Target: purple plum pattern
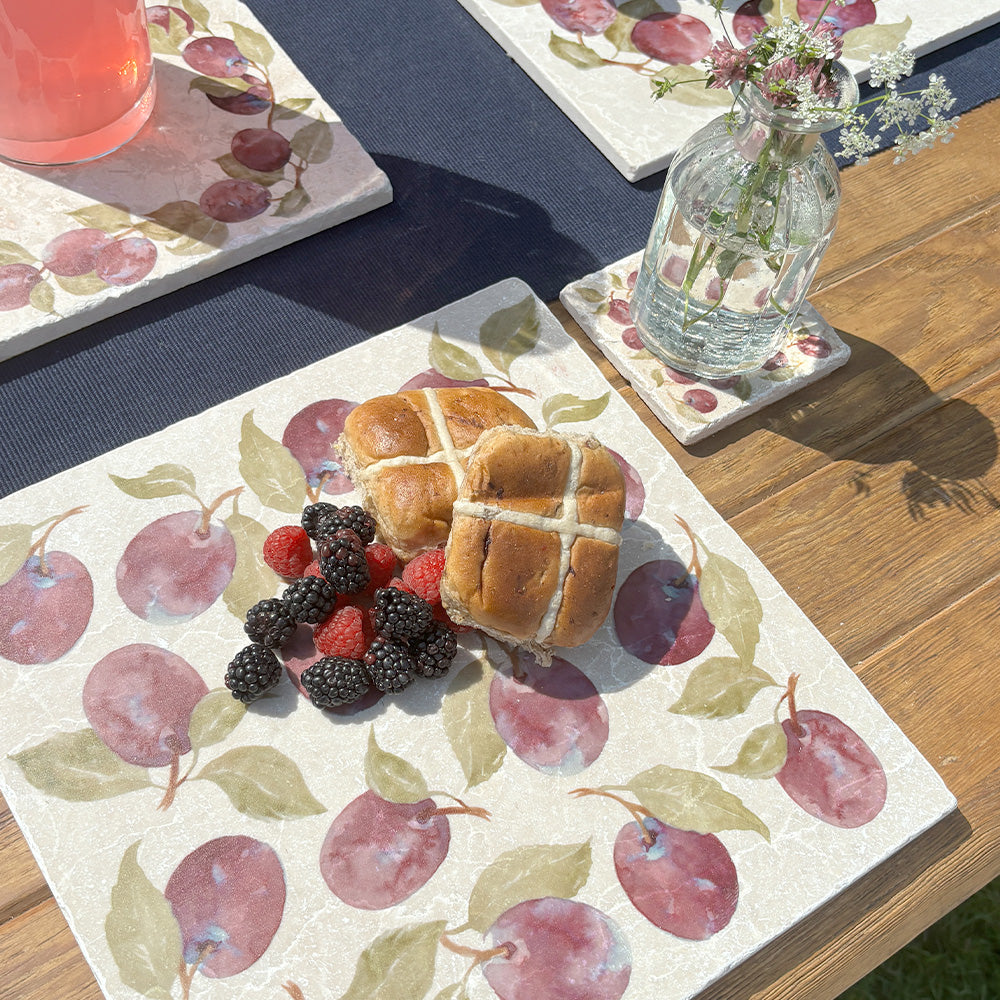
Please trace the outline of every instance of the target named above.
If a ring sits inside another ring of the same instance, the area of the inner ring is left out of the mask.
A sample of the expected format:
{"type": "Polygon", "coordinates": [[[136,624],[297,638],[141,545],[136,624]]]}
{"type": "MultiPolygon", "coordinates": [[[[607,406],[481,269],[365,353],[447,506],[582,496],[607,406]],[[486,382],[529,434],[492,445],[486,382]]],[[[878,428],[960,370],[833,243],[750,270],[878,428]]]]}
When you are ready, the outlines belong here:
{"type": "MultiPolygon", "coordinates": [[[[242,410],[238,436],[213,463],[167,461],[141,473],[116,454],[104,485],[133,517],[124,531],[92,503],[30,524],[0,526],[0,657],[27,670],[66,667],[66,714],[79,720],[8,756],[22,778],[68,816],[113,799],[130,832],[116,852],[117,874],[106,887],[104,935],[120,981],[139,995],[177,1000],[228,995],[276,968],[291,999],[469,1000],[472,994],[508,1000],[620,1000],[672,948],[704,948],[753,921],[746,884],[754,851],[785,850],[788,813],[807,828],[844,835],[877,820],[889,801],[890,785],[870,738],[820,700],[808,671],[778,683],[764,638],[768,616],[746,568],[723,552],[703,519],[652,521],[649,464],[630,450],[627,433],[613,439],[627,489],[622,561],[611,615],[591,649],[560,650],[548,666],[479,632],[462,633],[449,677],[390,697],[374,689],[356,704],[316,712],[300,682],[301,673],[321,656],[305,624],[282,649],[283,687],[248,708],[220,684],[224,666],[197,641],[201,627],[242,635],[239,622],[249,603],[278,592],[286,583],[257,559],[269,523],[288,523],[306,504],[354,493],[335,446],[355,402],[319,386],[314,398],[295,398],[280,418],[262,408],[242,410]],[[303,900],[330,925],[360,928],[349,950],[336,950],[342,981],[319,993],[290,945],[302,931],[303,900]],[[85,569],[84,524],[117,540],[103,587],[131,638],[118,644],[94,632],[96,564],[85,569]],[[670,739],[636,739],[618,696],[639,684],[644,724],[656,718],[670,739]],[[722,727],[736,737],[734,756],[691,768],[691,748],[722,727]],[[184,821],[193,814],[211,816],[212,834],[188,835],[184,821]],[[313,728],[309,745],[293,738],[299,726],[313,728]]],[[[543,427],[600,423],[609,395],[545,390],[522,363],[539,344],[538,306],[531,297],[492,311],[475,333],[452,341],[435,328],[399,388],[486,385],[517,394],[543,427]]],[[[245,69],[231,46],[200,46],[216,71],[245,69]]],[[[188,30],[183,11],[165,7],[155,16],[174,30],[188,30]]],[[[591,7],[552,3],[553,11],[583,16],[591,7]]]]}

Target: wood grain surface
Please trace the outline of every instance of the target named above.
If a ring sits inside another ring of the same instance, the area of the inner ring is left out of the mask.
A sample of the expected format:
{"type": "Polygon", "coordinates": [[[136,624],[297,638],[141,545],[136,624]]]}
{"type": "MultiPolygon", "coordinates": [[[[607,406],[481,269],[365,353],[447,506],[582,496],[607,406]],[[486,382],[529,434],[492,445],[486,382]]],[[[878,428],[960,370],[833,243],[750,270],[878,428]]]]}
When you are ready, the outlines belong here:
{"type": "MultiPolygon", "coordinates": [[[[1000,607],[1000,474],[997,462],[1000,419],[1000,306],[996,263],[1000,256],[1000,100],[967,114],[952,142],[897,166],[890,151],[842,172],[844,199],[839,229],[809,298],[853,349],[845,368],[687,450],[675,442],[556,302],[553,311],[715,507],[726,517],[944,779],[958,800],[959,810],[708,990],[700,1000],[830,1000],[1000,873],[1000,689],[996,681],[996,621],[1000,607]]],[[[102,995],[9,812],[0,799],[0,997],[32,1000],[98,1000],[102,995]]]]}

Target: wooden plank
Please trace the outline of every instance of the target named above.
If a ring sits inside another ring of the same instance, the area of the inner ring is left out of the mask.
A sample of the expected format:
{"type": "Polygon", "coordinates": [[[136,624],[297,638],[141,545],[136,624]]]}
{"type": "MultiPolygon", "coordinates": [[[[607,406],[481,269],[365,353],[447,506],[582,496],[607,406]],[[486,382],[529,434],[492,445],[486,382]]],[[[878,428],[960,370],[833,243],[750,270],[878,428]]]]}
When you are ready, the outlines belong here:
{"type": "Polygon", "coordinates": [[[814,286],[815,290],[825,289],[861,271],[878,266],[884,260],[958,224],[981,211],[1000,205],[1000,195],[996,183],[997,162],[1000,157],[1000,99],[983,105],[964,116],[951,142],[939,145],[897,165],[891,150],[873,157],[867,164],[846,166],[841,172],[843,198],[835,238],[819,269],[814,286]]]}
{"type": "Polygon", "coordinates": [[[2,797],[0,797],[0,854],[3,876],[0,880],[0,924],[36,906],[50,895],[47,885],[21,832],[2,797]]]}
{"type": "Polygon", "coordinates": [[[0,968],[2,975],[3,996],[20,1000],[102,1000],[103,995],[80,951],[64,918],[53,900],[49,899],[0,927],[0,968]]]}
{"type": "Polygon", "coordinates": [[[997,464],[996,426],[1000,425],[1000,374],[995,374],[965,394],[878,439],[854,455],[854,461],[832,463],[766,501],[732,518],[731,523],[818,628],[849,663],[856,663],[918,626],[1000,572],[1000,548],[994,543],[1000,528],[1000,468],[997,464]]]}

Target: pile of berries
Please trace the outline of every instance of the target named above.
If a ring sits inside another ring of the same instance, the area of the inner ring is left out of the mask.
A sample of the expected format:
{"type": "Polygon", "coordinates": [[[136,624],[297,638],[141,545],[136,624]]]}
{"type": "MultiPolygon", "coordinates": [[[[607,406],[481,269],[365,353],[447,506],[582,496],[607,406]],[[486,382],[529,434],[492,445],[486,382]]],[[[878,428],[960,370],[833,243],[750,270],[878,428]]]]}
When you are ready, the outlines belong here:
{"type": "Polygon", "coordinates": [[[280,598],[263,599],[248,610],[243,628],[252,643],[238,652],[226,670],[225,683],[235,698],[249,704],[280,683],[282,669],[275,652],[291,639],[300,625],[311,626],[314,645],[322,657],[301,673],[300,682],[314,704],[323,708],[355,703],[373,687],[385,693],[398,693],[419,677],[435,678],[445,675],[457,651],[456,626],[441,607],[440,580],[444,565],[443,550],[430,550],[414,558],[396,576],[397,562],[391,547],[375,541],[376,523],[360,506],[338,507],[328,503],[316,503],[304,508],[300,525],[287,525],[270,532],[263,545],[264,562],[288,582],[280,598]]]}

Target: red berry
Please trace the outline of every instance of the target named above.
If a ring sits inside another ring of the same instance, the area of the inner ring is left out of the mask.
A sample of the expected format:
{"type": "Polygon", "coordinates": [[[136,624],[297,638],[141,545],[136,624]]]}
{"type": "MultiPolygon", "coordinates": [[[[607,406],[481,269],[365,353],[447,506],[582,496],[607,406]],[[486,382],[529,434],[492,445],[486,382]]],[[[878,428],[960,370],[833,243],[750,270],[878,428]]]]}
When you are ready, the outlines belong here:
{"type": "Polygon", "coordinates": [[[303,527],[290,525],[277,528],[268,535],[263,546],[263,557],[266,564],[279,575],[291,578],[302,577],[313,558],[311,542],[303,527]]]}
{"type": "Polygon", "coordinates": [[[402,590],[411,593],[416,593],[405,581],[405,580],[399,577],[392,577],[386,586],[402,590]]]}
{"type": "Polygon", "coordinates": [[[392,578],[396,567],[396,557],[391,547],[385,544],[373,542],[365,547],[365,556],[368,564],[370,576],[370,582],[364,593],[370,596],[374,594],[375,590],[387,586],[392,578]]]}
{"type": "Polygon", "coordinates": [[[374,635],[368,616],[362,609],[354,605],[348,604],[339,608],[323,623],[315,628],[313,638],[316,649],[325,656],[337,656],[361,660],[374,635]]]}
{"type": "Polygon", "coordinates": [[[305,569],[302,575],[305,576],[317,576],[322,577],[322,572],[319,566],[318,560],[313,559],[305,569]]]}
{"type": "Polygon", "coordinates": [[[402,580],[415,593],[432,605],[439,604],[441,600],[440,591],[440,582],[445,562],[445,554],[443,549],[434,549],[422,553],[409,562],[402,571],[402,580]]]}

